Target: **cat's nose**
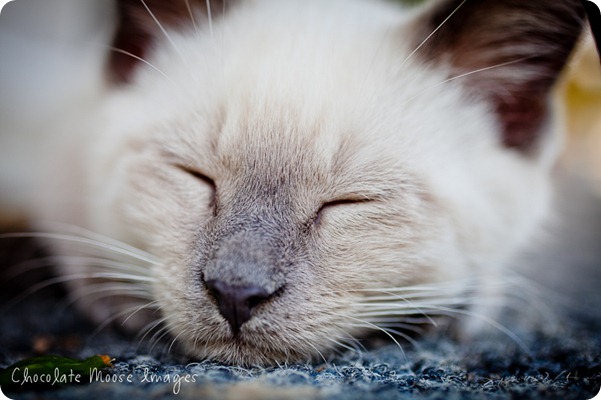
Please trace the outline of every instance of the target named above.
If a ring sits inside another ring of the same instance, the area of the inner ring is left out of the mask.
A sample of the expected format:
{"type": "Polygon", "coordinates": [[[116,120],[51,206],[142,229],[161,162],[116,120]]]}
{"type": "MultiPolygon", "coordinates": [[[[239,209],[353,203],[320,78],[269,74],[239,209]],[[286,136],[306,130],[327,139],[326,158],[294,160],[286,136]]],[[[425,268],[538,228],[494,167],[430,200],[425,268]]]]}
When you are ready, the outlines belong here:
{"type": "Polygon", "coordinates": [[[204,282],[217,303],[220,314],[224,317],[231,327],[234,336],[237,336],[242,325],[252,318],[251,311],[260,304],[266,301],[272,297],[274,293],[260,286],[235,286],[219,280],[208,280],[204,282]]]}

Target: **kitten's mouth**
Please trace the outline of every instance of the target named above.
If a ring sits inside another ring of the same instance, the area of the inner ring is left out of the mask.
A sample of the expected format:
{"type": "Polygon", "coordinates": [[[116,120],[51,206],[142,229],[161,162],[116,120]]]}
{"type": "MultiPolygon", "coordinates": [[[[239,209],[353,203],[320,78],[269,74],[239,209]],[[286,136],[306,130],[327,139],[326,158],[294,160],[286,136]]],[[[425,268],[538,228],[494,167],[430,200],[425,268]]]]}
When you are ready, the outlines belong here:
{"type": "Polygon", "coordinates": [[[195,359],[206,359],[233,365],[258,366],[273,365],[280,362],[289,362],[307,359],[315,352],[297,344],[303,341],[298,317],[296,322],[299,326],[298,330],[290,331],[290,315],[281,312],[286,300],[282,298],[290,294],[284,285],[271,292],[260,287],[251,285],[232,285],[215,279],[211,280],[201,276],[203,291],[194,295],[195,299],[181,299],[189,305],[190,312],[187,319],[181,319],[181,312],[163,312],[175,318],[166,324],[171,328],[171,337],[175,338],[183,352],[195,359]]]}
{"type": "Polygon", "coordinates": [[[333,338],[338,338],[343,335],[355,333],[341,331],[340,327],[341,323],[338,318],[327,311],[327,307],[311,310],[310,307],[297,312],[284,309],[290,300],[287,296],[296,297],[283,287],[274,293],[274,298],[255,306],[249,319],[243,323],[229,320],[219,308],[216,301],[207,296],[197,314],[188,320],[174,320],[171,324],[171,336],[175,338],[183,352],[194,359],[215,361],[227,364],[249,366],[271,366],[288,362],[300,362],[321,359],[335,347],[333,338]],[[236,323],[240,324],[237,329],[233,327],[236,323]]]}
{"type": "Polygon", "coordinates": [[[314,351],[309,352],[308,349],[295,348],[290,345],[289,341],[282,337],[267,337],[251,332],[242,332],[230,339],[207,341],[208,342],[196,341],[192,342],[188,341],[184,341],[184,349],[186,353],[195,358],[212,360],[227,364],[249,366],[247,367],[273,365],[283,362],[293,362],[310,359],[314,351]]]}

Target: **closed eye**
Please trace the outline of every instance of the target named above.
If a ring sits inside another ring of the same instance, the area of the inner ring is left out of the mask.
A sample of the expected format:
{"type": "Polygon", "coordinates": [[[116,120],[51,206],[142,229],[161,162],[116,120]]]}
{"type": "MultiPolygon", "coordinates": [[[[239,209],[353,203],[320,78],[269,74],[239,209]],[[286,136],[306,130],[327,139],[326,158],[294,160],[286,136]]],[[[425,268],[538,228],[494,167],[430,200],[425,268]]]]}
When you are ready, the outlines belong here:
{"type": "Polygon", "coordinates": [[[209,205],[212,208],[214,208],[216,204],[217,188],[214,180],[206,175],[190,166],[178,165],[178,168],[192,177],[206,185],[210,188],[211,192],[211,199],[209,205]]]}
{"type": "Polygon", "coordinates": [[[351,199],[344,199],[336,200],[324,203],[318,210],[314,217],[313,222],[315,225],[319,225],[321,221],[323,214],[325,210],[337,207],[348,205],[358,204],[372,202],[376,199],[368,198],[353,198],[351,199]]]}

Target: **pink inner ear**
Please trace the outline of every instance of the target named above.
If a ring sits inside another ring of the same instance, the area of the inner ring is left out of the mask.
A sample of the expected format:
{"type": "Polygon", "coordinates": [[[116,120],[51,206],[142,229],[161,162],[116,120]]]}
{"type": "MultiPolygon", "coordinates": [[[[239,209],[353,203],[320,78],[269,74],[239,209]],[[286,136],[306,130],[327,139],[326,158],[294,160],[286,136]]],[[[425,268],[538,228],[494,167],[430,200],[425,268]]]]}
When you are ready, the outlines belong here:
{"type": "Polygon", "coordinates": [[[469,0],[463,3],[459,0],[444,0],[434,4],[423,16],[420,22],[428,28],[420,34],[422,40],[438,27],[441,28],[425,43],[423,51],[418,52],[426,62],[451,64],[453,76],[475,72],[455,81],[460,83],[477,96],[491,104],[497,112],[503,131],[501,141],[506,147],[519,150],[526,153],[536,146],[547,114],[547,103],[551,88],[565,65],[582,31],[585,20],[585,12],[581,0],[550,1],[546,0],[497,0],[493,1],[469,0]],[[455,11],[453,15],[444,22],[455,11]]]}
{"type": "Polygon", "coordinates": [[[545,119],[547,113],[545,101],[540,99],[525,99],[512,105],[502,102],[497,103],[497,112],[503,125],[503,143],[506,147],[521,150],[528,153],[536,144],[538,138],[541,133],[540,129],[545,119]]]}

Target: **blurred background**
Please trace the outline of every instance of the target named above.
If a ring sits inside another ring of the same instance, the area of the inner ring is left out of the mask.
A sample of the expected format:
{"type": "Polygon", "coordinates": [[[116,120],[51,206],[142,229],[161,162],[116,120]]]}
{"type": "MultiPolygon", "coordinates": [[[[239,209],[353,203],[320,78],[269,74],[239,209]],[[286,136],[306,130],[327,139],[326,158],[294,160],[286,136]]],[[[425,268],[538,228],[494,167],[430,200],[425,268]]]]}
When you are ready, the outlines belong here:
{"type": "Polygon", "coordinates": [[[0,224],[13,224],[22,217],[21,210],[27,198],[31,198],[28,188],[40,184],[39,180],[43,178],[47,157],[60,140],[53,128],[53,136],[47,133],[47,127],[60,127],[70,123],[100,93],[104,58],[109,51],[108,45],[113,27],[112,16],[114,3],[110,0],[19,0],[9,2],[0,12],[0,224]]]}

